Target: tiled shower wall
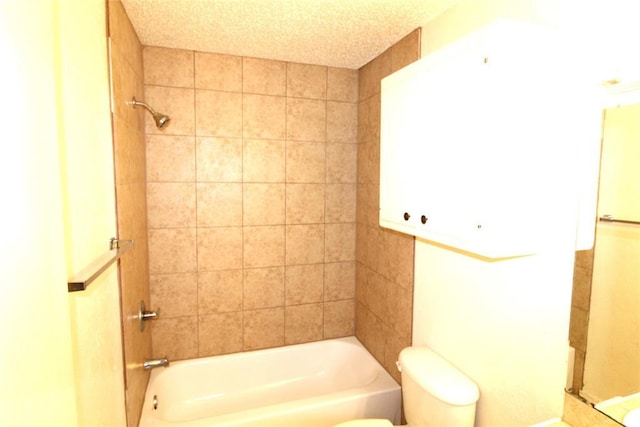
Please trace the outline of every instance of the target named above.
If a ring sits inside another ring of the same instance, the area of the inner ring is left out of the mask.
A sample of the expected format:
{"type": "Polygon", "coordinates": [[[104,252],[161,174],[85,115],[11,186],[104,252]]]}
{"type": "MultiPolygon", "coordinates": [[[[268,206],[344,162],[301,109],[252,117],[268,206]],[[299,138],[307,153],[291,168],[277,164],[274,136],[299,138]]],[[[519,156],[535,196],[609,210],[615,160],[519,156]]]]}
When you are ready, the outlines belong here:
{"type": "Polygon", "coordinates": [[[109,34],[111,41],[110,57],[113,100],[113,134],[118,236],[122,239],[134,239],[134,247],[120,259],[120,295],[121,301],[126,394],[127,426],[137,426],[143,402],[149,375],[141,366],[144,360],[151,357],[151,334],[148,327],[144,332],[140,330],[137,318],[141,299],[149,303],[149,288],[146,203],[144,113],[131,107],[127,102],[134,96],[140,99],[144,96],[143,77],[142,48],[121,2],[116,0],[109,0],[108,5],[109,34]]]}
{"type": "Polygon", "coordinates": [[[573,285],[569,339],[570,344],[575,350],[574,368],[572,390],[576,393],[582,390],[584,369],[586,354],[591,294],[594,254],[595,252],[593,248],[588,250],[577,251],[575,259],[573,285]]]}
{"type": "Polygon", "coordinates": [[[400,376],[395,365],[400,349],[411,345],[412,324],[414,241],[412,237],[381,228],[378,224],[379,202],[380,126],[380,82],[382,78],[418,59],[420,55],[420,32],[418,28],[359,70],[358,145],[357,251],[356,296],[356,335],[380,363],[400,382],[400,376]]]}
{"type": "Polygon", "coordinates": [[[353,70],[145,46],[144,55],[145,100],[156,109],[173,117],[166,130],[158,130],[147,115],[146,129],[147,157],[147,195],[149,236],[151,307],[160,307],[160,318],[152,323],[153,352],[156,357],[165,355],[177,360],[354,335],[357,132],[358,72],[353,70]]]}

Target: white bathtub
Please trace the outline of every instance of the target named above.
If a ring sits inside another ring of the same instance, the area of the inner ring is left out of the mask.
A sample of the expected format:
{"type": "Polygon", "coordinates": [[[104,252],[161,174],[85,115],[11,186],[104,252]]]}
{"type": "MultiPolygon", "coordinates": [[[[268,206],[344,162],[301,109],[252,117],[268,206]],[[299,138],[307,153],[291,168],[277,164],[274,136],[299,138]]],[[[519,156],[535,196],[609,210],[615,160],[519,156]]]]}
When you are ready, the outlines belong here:
{"type": "Polygon", "coordinates": [[[396,382],[366,350],[355,337],[344,338],[276,348],[175,362],[167,368],[157,368],[152,371],[146,394],[139,427],[278,426],[314,427],[329,426],[352,419],[373,417],[390,419],[395,425],[400,423],[401,389],[396,382]],[[157,409],[153,409],[154,395],[157,402],[157,409]]]}

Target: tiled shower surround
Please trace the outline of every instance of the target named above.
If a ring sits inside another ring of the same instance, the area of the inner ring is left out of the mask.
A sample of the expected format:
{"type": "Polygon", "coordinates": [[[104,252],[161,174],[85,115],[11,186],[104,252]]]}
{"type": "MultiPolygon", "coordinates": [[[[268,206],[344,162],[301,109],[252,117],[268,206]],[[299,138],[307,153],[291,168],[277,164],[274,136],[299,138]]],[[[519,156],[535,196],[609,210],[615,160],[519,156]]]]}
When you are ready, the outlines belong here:
{"type": "Polygon", "coordinates": [[[147,199],[151,308],[161,307],[160,318],[152,323],[153,356],[167,356],[173,360],[207,356],[353,335],[355,306],[358,71],[353,70],[146,46],[143,51],[145,100],[156,109],[173,117],[167,129],[159,131],[148,115],[146,124],[147,162],[147,199]]]}
{"type": "Polygon", "coordinates": [[[420,55],[420,30],[417,29],[395,44],[359,70],[358,147],[357,232],[356,336],[399,383],[400,375],[395,364],[403,347],[411,346],[413,293],[414,238],[382,228],[378,225],[379,203],[380,125],[381,98],[380,93],[380,82],[382,78],[418,59],[420,55]]]}
{"type": "Polygon", "coordinates": [[[113,96],[113,137],[118,235],[121,239],[131,239],[135,241],[133,248],[119,261],[120,287],[125,375],[127,425],[137,426],[150,373],[140,368],[143,362],[152,355],[152,338],[148,328],[141,332],[137,316],[141,300],[149,302],[149,288],[146,205],[144,113],[126,104],[132,97],[143,98],[143,76],[142,47],[120,0],[110,0],[108,4],[109,18],[109,31],[111,42],[110,56],[113,96]]]}

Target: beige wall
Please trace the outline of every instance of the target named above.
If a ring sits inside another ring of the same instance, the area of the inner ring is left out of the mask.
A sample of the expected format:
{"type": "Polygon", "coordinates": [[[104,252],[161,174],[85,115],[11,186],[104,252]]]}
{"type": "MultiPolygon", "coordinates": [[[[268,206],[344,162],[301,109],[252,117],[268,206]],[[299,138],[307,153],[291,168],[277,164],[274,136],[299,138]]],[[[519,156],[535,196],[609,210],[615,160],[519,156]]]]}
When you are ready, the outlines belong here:
{"type": "Polygon", "coordinates": [[[113,137],[118,225],[118,236],[122,239],[134,239],[134,247],[120,261],[120,276],[124,353],[126,381],[127,419],[129,426],[137,426],[150,373],[142,368],[143,360],[151,358],[151,328],[140,331],[137,315],[140,308],[140,301],[145,301],[148,310],[150,301],[149,286],[146,205],[146,171],[144,125],[144,110],[140,108],[135,109],[126,103],[133,98],[144,100],[142,53],[142,47],[120,1],[110,0],[108,4],[109,10],[109,31],[111,42],[111,63],[113,107],[113,137]]]}
{"type": "Polygon", "coordinates": [[[67,280],[108,250],[109,239],[115,234],[115,212],[107,56],[106,9],[104,0],[59,2],[30,2],[10,1],[1,3],[3,83],[3,115],[8,121],[5,126],[10,151],[2,158],[10,161],[9,167],[2,166],[4,182],[11,182],[11,193],[4,195],[8,227],[6,237],[11,243],[1,255],[3,276],[7,283],[2,285],[2,392],[0,424],[16,426],[116,426],[125,425],[124,384],[120,333],[117,271],[114,265],[106,271],[85,291],[73,294],[67,292],[67,280]]]}
{"type": "Polygon", "coordinates": [[[67,271],[64,239],[59,142],[57,133],[56,64],[57,57],[52,40],[56,35],[55,4],[46,0],[27,2],[17,0],[0,2],[0,88],[3,95],[0,99],[0,112],[3,118],[3,140],[12,142],[4,146],[0,162],[1,191],[3,204],[2,218],[6,226],[3,235],[5,241],[0,250],[0,268],[2,279],[0,298],[0,425],[26,427],[37,425],[64,427],[78,425],[68,298],[66,287],[67,271]],[[34,6],[40,13],[34,15],[34,6]]]}
{"type": "Polygon", "coordinates": [[[167,129],[159,132],[147,115],[147,188],[152,308],[161,307],[161,318],[153,323],[153,354],[178,360],[353,335],[354,319],[357,71],[266,60],[151,47],[144,47],[145,99],[156,109],[173,117],[167,129]]]}
{"type": "MultiPolygon", "coordinates": [[[[116,217],[114,188],[112,132],[110,119],[109,74],[107,51],[106,4],[103,0],[58,2],[57,18],[59,23],[59,55],[60,79],[58,89],[58,109],[64,207],[67,262],[69,275],[74,275],[109,250],[109,238],[116,235],[116,217]]],[[[120,311],[117,267],[113,265],[98,278],[87,291],[69,294],[79,425],[125,425],[125,406],[121,332],[119,327],[120,311]]]]}
{"type": "Polygon", "coordinates": [[[380,363],[400,382],[400,377],[395,365],[400,349],[411,345],[414,238],[379,227],[378,223],[379,201],[380,111],[380,79],[418,59],[420,55],[420,29],[411,33],[359,70],[358,141],[358,191],[357,210],[356,335],[380,363]]]}
{"type": "MultiPolygon", "coordinates": [[[[617,74],[625,77],[634,72],[634,63],[627,60],[638,56],[628,54],[637,50],[637,24],[628,25],[637,13],[621,12],[634,6],[629,2],[615,2],[615,6],[600,8],[596,3],[588,5],[581,3],[577,12],[577,4],[569,1],[541,1],[521,0],[515,1],[493,0],[469,1],[465,0],[435,20],[423,25],[422,50],[423,56],[499,17],[503,17],[535,22],[558,27],[567,35],[576,50],[569,52],[586,61],[585,74],[594,75],[593,83],[612,78],[617,74]],[[594,32],[593,28],[608,29],[594,32]]],[[[576,266],[576,274],[581,275],[591,268],[590,261],[590,253],[579,254],[576,266]]],[[[573,305],[585,308],[588,303],[588,291],[583,289],[578,294],[574,294],[573,305]]],[[[568,418],[576,425],[587,422],[587,416],[573,410],[568,418]]],[[[585,312],[575,312],[572,320],[575,325],[586,322],[585,312]]],[[[546,317],[538,327],[566,327],[563,325],[551,324],[546,317]]],[[[580,339],[575,328],[571,339],[580,339]]],[[[586,288],[588,284],[583,280],[577,287],[586,288]]],[[[523,405],[531,405],[531,401],[528,397],[523,405]]],[[[514,402],[509,407],[519,406],[514,402]]],[[[417,264],[423,260],[416,259],[417,264]]]]}

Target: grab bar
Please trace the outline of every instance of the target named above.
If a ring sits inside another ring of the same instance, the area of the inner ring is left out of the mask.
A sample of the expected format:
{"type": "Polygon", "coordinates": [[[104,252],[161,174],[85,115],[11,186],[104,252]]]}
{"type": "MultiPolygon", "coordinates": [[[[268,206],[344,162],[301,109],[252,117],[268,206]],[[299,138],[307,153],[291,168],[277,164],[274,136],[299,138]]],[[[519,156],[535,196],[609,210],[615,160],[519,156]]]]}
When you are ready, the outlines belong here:
{"type": "Polygon", "coordinates": [[[640,221],[625,220],[619,219],[614,218],[612,215],[604,215],[600,217],[599,216],[599,220],[605,222],[614,222],[630,224],[640,225],[640,221]]]}
{"type": "Polygon", "coordinates": [[[110,239],[109,251],[101,256],[73,277],[68,282],[68,292],[83,291],[112,264],[128,251],[133,246],[134,240],[119,240],[115,238],[110,239]]]}

